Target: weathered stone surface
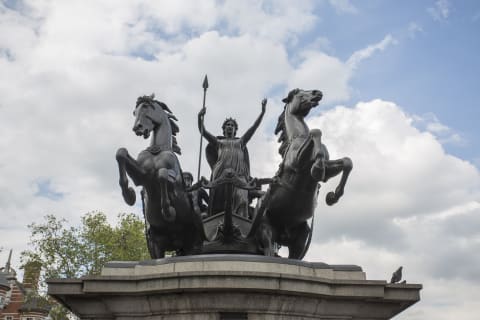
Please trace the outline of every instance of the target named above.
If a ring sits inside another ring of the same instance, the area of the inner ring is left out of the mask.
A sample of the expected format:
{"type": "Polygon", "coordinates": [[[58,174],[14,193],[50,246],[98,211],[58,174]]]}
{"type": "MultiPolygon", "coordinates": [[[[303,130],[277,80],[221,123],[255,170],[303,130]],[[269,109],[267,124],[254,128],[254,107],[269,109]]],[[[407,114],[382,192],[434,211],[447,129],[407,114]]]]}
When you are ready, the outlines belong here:
{"type": "Polygon", "coordinates": [[[228,312],[246,316],[250,319],[266,320],[273,319],[389,319],[419,300],[421,285],[407,284],[389,284],[385,281],[366,280],[365,274],[358,266],[332,266],[321,263],[311,263],[295,260],[257,256],[216,255],[161,259],[142,262],[115,262],[107,264],[100,276],[77,279],[49,280],[48,292],[83,319],[163,319],[167,320],[188,319],[243,319],[228,316],[228,312]]]}

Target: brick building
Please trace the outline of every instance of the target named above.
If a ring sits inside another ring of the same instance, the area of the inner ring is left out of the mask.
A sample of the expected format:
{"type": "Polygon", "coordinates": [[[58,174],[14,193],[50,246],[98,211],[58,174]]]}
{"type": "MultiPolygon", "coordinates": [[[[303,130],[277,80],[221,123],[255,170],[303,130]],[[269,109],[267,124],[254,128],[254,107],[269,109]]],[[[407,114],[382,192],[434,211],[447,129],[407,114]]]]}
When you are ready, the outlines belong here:
{"type": "Polygon", "coordinates": [[[48,314],[50,309],[49,305],[45,303],[44,299],[40,298],[37,293],[41,264],[34,262],[28,263],[25,265],[23,282],[18,282],[15,271],[11,266],[11,250],[8,260],[4,268],[0,268],[0,320],[44,320],[48,319],[48,314]]]}

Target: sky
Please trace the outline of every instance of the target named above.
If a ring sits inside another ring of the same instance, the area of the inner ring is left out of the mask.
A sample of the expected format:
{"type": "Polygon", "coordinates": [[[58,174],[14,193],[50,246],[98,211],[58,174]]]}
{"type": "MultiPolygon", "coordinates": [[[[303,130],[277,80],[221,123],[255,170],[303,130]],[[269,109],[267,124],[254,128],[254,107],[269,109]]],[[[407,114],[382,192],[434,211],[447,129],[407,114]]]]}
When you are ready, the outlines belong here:
{"type": "MultiPolygon", "coordinates": [[[[248,146],[253,177],[272,177],[281,161],[273,130],[283,106],[282,98],[293,88],[322,90],[325,98],[307,118],[310,128],[320,128],[332,159],[349,156],[355,164],[343,198],[331,208],[322,201],[338,182],[338,177],[322,186],[316,211],[312,244],[305,260],[360,265],[370,279],[387,281],[400,264],[407,283],[423,283],[422,300],[394,319],[477,319],[480,312],[480,177],[479,106],[480,76],[480,1],[423,0],[419,1],[341,0],[249,1],[21,1],[1,0],[0,5],[0,248],[0,265],[6,262],[9,249],[13,249],[13,264],[18,266],[20,252],[28,248],[28,223],[43,221],[43,215],[53,214],[77,225],[83,214],[96,210],[105,212],[112,223],[119,212],[133,212],[141,216],[141,206],[129,207],[122,201],[114,152],[124,146],[135,156],[149,144],[132,132],[134,106],[138,96],[154,93],[159,100],[167,104],[179,120],[178,142],[183,151],[180,161],[184,171],[197,172],[199,137],[196,121],[202,102],[202,80],[208,74],[210,86],[207,93],[205,126],[211,133],[221,134],[221,123],[227,117],[237,118],[240,134],[251,125],[261,110],[261,99],[269,98],[265,118],[248,146]]],[[[202,175],[211,175],[203,160],[202,175]]]]}

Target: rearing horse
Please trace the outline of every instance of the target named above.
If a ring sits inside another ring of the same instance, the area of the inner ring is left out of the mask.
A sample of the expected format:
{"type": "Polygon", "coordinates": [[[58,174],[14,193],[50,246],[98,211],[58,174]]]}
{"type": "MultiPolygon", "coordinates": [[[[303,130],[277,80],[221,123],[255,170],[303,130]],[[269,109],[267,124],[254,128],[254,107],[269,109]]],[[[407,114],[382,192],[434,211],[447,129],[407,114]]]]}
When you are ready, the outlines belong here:
{"type": "Polygon", "coordinates": [[[141,151],[136,160],[130,156],[125,148],[118,149],[116,156],[119,168],[119,182],[125,202],[132,206],[135,202],[136,198],[134,189],[128,186],[128,174],[135,184],[143,186],[142,194],[143,206],[147,229],[146,233],[148,247],[152,258],[163,258],[165,251],[176,251],[177,255],[187,254],[202,244],[203,238],[203,227],[199,216],[195,214],[186,192],[179,161],[175,153],[180,153],[175,136],[179,129],[175,122],[177,120],[165,103],[155,100],[153,96],[138,97],[134,112],[135,119],[133,130],[138,136],[143,136],[146,140],[153,131],[150,146],[146,149],[141,151]]]}
{"type": "MultiPolygon", "coordinates": [[[[294,89],[283,100],[286,104],[282,113],[279,118],[275,133],[280,133],[279,141],[281,145],[278,152],[282,155],[283,161],[267,192],[258,213],[266,215],[266,222],[260,230],[268,226],[273,235],[273,241],[278,244],[289,246],[289,258],[302,259],[306,253],[311,237],[311,230],[306,221],[313,216],[319,189],[319,182],[325,182],[342,172],[340,182],[335,191],[327,194],[326,201],[328,205],[334,205],[343,194],[346,182],[352,167],[352,161],[347,157],[337,160],[330,160],[328,151],[321,139],[322,132],[318,129],[309,129],[304,120],[311,109],[317,106],[322,97],[322,93],[316,89],[310,91],[294,89]]],[[[263,246],[266,255],[273,253],[267,237],[263,237],[263,246]]]]}

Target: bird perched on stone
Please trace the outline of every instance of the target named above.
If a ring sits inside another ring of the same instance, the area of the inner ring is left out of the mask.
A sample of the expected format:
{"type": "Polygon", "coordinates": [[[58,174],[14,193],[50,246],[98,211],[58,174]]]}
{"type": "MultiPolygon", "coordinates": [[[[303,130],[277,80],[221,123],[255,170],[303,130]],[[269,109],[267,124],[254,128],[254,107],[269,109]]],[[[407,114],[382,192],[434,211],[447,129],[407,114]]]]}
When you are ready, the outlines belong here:
{"type": "Polygon", "coordinates": [[[392,275],[390,283],[395,283],[399,282],[402,278],[402,271],[403,267],[401,265],[392,275]]]}

